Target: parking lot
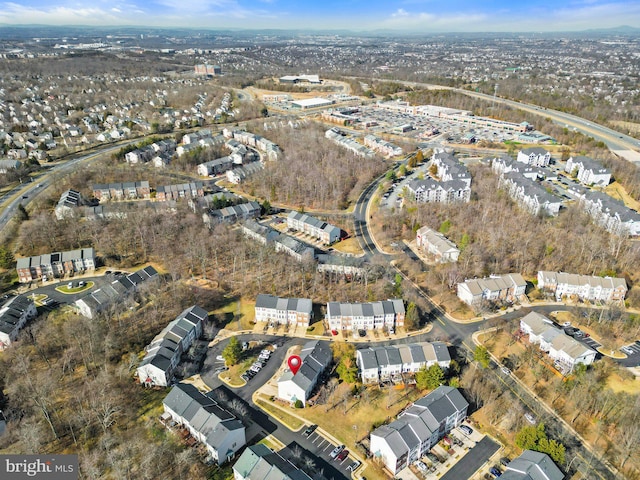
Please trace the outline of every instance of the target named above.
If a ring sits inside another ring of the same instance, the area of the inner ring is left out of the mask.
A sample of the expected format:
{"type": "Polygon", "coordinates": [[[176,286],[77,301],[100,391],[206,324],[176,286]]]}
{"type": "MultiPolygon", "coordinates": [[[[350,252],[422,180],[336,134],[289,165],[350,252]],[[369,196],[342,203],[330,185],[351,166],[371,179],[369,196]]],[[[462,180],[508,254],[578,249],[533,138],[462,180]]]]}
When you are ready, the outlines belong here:
{"type": "Polygon", "coordinates": [[[629,357],[640,356],[640,341],[637,341],[633,343],[628,345],[623,346],[620,350],[624,353],[629,357]]]}
{"type": "Polygon", "coordinates": [[[602,344],[595,340],[587,334],[586,334],[579,329],[571,326],[562,327],[565,333],[570,336],[593,349],[596,350],[602,346],[602,344]]]}
{"type": "MultiPolygon", "coordinates": [[[[316,430],[307,436],[312,446],[309,450],[317,456],[331,463],[334,468],[347,477],[351,477],[351,471],[348,467],[356,465],[356,459],[352,456],[348,450],[344,448],[340,449],[341,445],[336,445],[325,438],[316,430]],[[335,453],[332,457],[332,452],[339,452],[335,453]]],[[[356,471],[362,467],[359,464],[358,467],[352,469],[356,471]]],[[[306,436],[303,430],[300,435],[306,436]]]]}

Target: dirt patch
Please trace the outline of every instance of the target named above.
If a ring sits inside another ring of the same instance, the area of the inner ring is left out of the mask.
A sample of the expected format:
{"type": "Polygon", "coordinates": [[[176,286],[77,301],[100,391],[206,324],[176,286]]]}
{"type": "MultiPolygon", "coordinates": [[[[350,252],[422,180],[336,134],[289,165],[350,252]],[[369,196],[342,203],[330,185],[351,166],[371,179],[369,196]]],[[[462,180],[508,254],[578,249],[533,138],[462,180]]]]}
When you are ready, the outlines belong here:
{"type": "Polygon", "coordinates": [[[621,184],[617,182],[613,182],[605,188],[605,192],[612,197],[622,201],[626,206],[636,211],[640,210],[640,203],[628,194],[626,190],[621,184]]]}

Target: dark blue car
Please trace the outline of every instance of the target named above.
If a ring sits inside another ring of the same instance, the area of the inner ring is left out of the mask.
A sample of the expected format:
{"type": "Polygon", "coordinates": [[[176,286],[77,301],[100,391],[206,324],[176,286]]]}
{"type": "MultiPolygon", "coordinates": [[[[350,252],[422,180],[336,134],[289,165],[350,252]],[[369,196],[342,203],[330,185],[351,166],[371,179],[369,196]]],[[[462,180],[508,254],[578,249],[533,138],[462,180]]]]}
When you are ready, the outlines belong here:
{"type": "Polygon", "coordinates": [[[491,467],[489,471],[495,477],[500,477],[501,475],[501,471],[495,467],[491,467]]]}

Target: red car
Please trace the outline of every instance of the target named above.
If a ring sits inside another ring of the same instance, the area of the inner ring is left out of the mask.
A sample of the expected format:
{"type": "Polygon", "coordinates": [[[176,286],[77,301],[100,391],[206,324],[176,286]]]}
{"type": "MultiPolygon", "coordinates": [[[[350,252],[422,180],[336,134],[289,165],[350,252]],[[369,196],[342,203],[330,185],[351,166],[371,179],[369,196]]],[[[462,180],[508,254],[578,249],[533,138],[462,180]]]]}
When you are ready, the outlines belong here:
{"type": "Polygon", "coordinates": [[[337,455],[335,460],[341,462],[348,456],[349,452],[349,451],[345,449],[337,455]]]}
{"type": "Polygon", "coordinates": [[[336,330],[331,330],[332,335],[336,336],[338,335],[338,331],[336,330]]]}

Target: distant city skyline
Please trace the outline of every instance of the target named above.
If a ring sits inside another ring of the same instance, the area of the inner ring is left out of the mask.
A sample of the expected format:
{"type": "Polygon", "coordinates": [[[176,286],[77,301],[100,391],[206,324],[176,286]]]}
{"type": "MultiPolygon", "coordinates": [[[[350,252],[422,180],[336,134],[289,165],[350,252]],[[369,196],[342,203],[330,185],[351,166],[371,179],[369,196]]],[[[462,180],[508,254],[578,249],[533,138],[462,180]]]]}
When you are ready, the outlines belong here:
{"type": "Polygon", "coordinates": [[[452,0],[445,2],[433,0],[405,0],[395,1],[373,0],[335,0],[315,1],[269,0],[96,0],[87,3],[74,0],[24,0],[20,2],[0,2],[0,24],[21,25],[33,24],[54,25],[178,27],[222,29],[229,28],[262,29],[346,29],[354,31],[391,30],[410,33],[459,32],[536,32],[571,31],[600,28],[609,28],[625,25],[640,26],[640,2],[596,0],[531,0],[527,2],[517,2],[502,0],[452,0]]]}

